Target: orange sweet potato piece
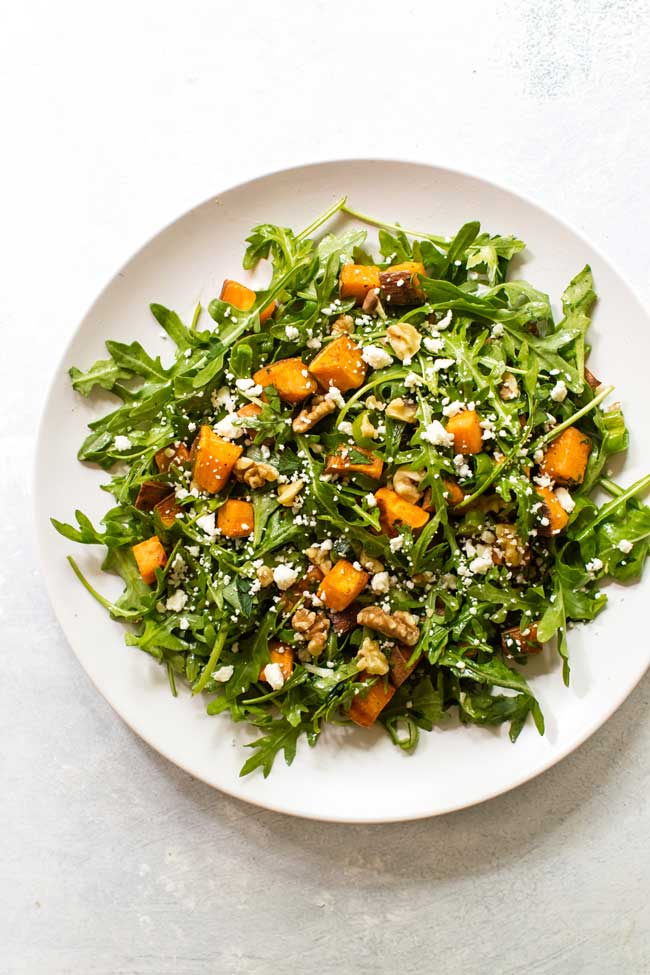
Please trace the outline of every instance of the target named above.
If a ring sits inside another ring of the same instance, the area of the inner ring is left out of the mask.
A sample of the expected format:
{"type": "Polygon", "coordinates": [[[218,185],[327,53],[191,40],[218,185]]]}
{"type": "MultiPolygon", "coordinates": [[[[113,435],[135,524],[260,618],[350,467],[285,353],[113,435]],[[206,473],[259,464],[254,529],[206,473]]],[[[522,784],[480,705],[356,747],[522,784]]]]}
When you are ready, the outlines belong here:
{"type": "Polygon", "coordinates": [[[406,261],[401,263],[390,265],[390,271],[403,271],[407,274],[416,276],[415,284],[417,284],[417,275],[425,276],[425,270],[423,262],[413,261],[406,261]]]}
{"type": "MultiPolygon", "coordinates": [[[[447,506],[453,507],[463,501],[465,497],[465,493],[461,487],[453,479],[442,477],[443,491],[446,495],[445,499],[447,506]]],[[[432,498],[431,488],[427,488],[420,506],[426,511],[431,512],[435,510],[432,498]]]]}
{"type": "Polygon", "coordinates": [[[374,494],[380,511],[380,523],[384,533],[394,537],[397,533],[394,528],[395,524],[401,524],[409,526],[414,530],[422,528],[429,519],[429,513],[418,506],[402,498],[394,491],[383,486],[374,494]]]}
{"type": "MultiPolygon", "coordinates": [[[[248,311],[253,305],[257,298],[257,293],[246,286],[236,281],[229,279],[225,279],[221,290],[220,299],[230,304],[237,309],[243,311],[248,311]]],[[[260,311],[260,322],[263,323],[273,314],[278,304],[274,301],[260,311]]]]}
{"type": "Polygon", "coordinates": [[[539,529],[541,534],[550,535],[555,535],[560,533],[567,525],[569,518],[569,514],[567,513],[552,489],[547,487],[538,487],[535,492],[543,499],[543,505],[541,513],[542,517],[548,519],[549,524],[543,526],[539,529]]]}
{"type": "Polygon", "coordinates": [[[369,450],[355,446],[351,448],[341,444],[333,455],[328,455],[324,474],[344,474],[350,472],[358,472],[376,480],[380,480],[383,469],[383,461],[369,450]],[[362,454],[369,459],[369,463],[351,462],[350,457],[357,453],[362,454]]]}
{"type": "Polygon", "coordinates": [[[379,267],[351,264],[341,266],[339,281],[341,298],[354,298],[357,304],[362,304],[366,296],[371,289],[380,288],[379,267]]]}
{"type": "Polygon", "coordinates": [[[310,373],[307,366],[297,357],[279,360],[256,371],[253,376],[254,381],[264,387],[273,386],[276,390],[281,400],[293,404],[299,403],[318,389],[317,385],[310,373]]]}
{"type": "Polygon", "coordinates": [[[166,528],[171,528],[176,522],[176,516],[184,511],[181,506],[177,503],[175,493],[171,492],[166,495],[166,497],[156,504],[154,509],[159,516],[161,521],[166,528]]]}
{"type": "Polygon", "coordinates": [[[166,564],[167,558],[163,545],[157,535],[154,535],[149,538],[132,546],[133,554],[139,571],[145,583],[151,586],[155,581],[155,570],[162,567],[166,564]]]}
{"type": "Polygon", "coordinates": [[[575,427],[571,426],[564,430],[546,449],[540,467],[541,473],[549,476],[558,484],[567,486],[578,485],[583,482],[591,447],[591,439],[575,427]]]}
{"type": "Polygon", "coordinates": [[[325,604],[329,608],[337,612],[342,612],[354,601],[366,586],[369,578],[368,573],[361,569],[357,569],[352,563],[345,559],[340,559],[324,577],[318,589],[318,596],[325,604]]]}
{"type": "Polygon", "coordinates": [[[217,510],[217,527],[224,536],[233,538],[246,537],[254,531],[254,512],[253,505],[245,500],[230,498],[217,510]]]}
{"type": "Polygon", "coordinates": [[[537,623],[531,623],[523,632],[520,627],[511,628],[502,632],[501,637],[502,650],[505,655],[510,657],[521,654],[534,654],[543,651],[543,645],[538,641],[537,634],[537,623]]]}
{"type": "Polygon", "coordinates": [[[446,431],[454,436],[454,448],[457,454],[476,454],[481,452],[483,448],[482,433],[479,414],[474,410],[463,410],[448,419],[446,431]]]}
{"type": "MultiPolygon", "coordinates": [[[[275,640],[269,643],[270,660],[269,663],[275,663],[279,664],[285,680],[286,681],[291,677],[294,665],[294,652],[290,647],[275,640]]],[[[261,670],[259,676],[258,680],[265,680],[265,674],[266,664],[261,670]]]]}
{"type": "Polygon", "coordinates": [[[155,454],[155,461],[161,474],[167,472],[171,466],[182,466],[190,461],[190,450],[182,443],[177,446],[171,445],[159,451],[155,454]]]}
{"type": "MultiPolygon", "coordinates": [[[[372,726],[383,709],[390,702],[397,689],[383,677],[379,677],[367,691],[361,690],[353,699],[348,714],[351,720],[356,724],[363,727],[368,727],[372,726]]],[[[360,673],[358,679],[362,681],[371,677],[365,671],[360,673]]]]}
{"type": "Polygon", "coordinates": [[[217,493],[224,487],[228,480],[235,464],[243,452],[243,448],[221,438],[208,425],[202,425],[192,447],[193,478],[200,489],[208,493],[217,493]]]}
{"type": "Polygon", "coordinates": [[[309,367],[309,371],[318,381],[325,390],[333,386],[344,392],[359,387],[363,384],[367,370],[367,366],[362,357],[361,349],[349,336],[344,334],[335,339],[323,348],[312,361],[309,367]]]}
{"type": "Polygon", "coordinates": [[[168,484],[155,481],[145,481],[140,486],[134,505],[138,510],[151,511],[159,501],[168,496],[170,492],[170,487],[168,484]]]}

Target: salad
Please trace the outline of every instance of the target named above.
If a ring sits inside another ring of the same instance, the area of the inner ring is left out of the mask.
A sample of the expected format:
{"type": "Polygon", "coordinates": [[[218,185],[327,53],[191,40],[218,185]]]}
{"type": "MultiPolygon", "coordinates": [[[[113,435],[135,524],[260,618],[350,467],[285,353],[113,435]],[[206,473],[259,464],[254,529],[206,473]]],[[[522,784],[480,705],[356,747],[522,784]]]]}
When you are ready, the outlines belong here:
{"type": "Polygon", "coordinates": [[[75,525],[52,521],[67,539],[106,547],[103,570],[120,575],[125,589],[115,602],[100,595],[68,559],[83,585],[126,630],[126,643],[154,657],[167,671],[172,695],[180,682],[206,697],[210,716],[224,712],[259,729],[241,774],[260,768],[267,776],[279,751],[290,764],[302,734],[314,746],[327,722],[383,727],[398,747],[413,750],[420,734],[456,714],[463,724],[494,725],[507,722],[513,743],[529,717],[542,735],[545,719],[525,675],[526,663],[550,642],[569,684],[568,630],[603,611],[607,598],[600,585],[605,578],[627,581],[641,575],[650,542],[650,510],[637,499],[650,485],[650,475],[624,488],[608,474],[608,458],[626,448],[629,439],[619,404],[604,405],[612,390],[587,369],[589,315],[596,297],[589,266],[572,278],[562,296],[562,316],[555,320],[548,296],[524,280],[508,280],[509,263],[526,245],[513,236],[492,236],[470,221],[452,238],[414,232],[359,214],[341,200],[301,232],[261,223],[249,235],[242,266],[271,263],[269,287],[256,292],[233,279],[186,325],[175,311],[152,303],[152,317],[176,349],[166,366],[137,343],[106,342],[108,356],[85,371],[70,369],[71,385],[84,397],[101,387],[115,395],[115,410],[93,422],[77,457],[112,472],[105,489],[115,500],[97,528],[78,510],[75,525]],[[337,236],[320,229],[335,213],[353,216],[354,226],[337,236]],[[378,228],[379,255],[369,252],[361,222],[378,228]]]}

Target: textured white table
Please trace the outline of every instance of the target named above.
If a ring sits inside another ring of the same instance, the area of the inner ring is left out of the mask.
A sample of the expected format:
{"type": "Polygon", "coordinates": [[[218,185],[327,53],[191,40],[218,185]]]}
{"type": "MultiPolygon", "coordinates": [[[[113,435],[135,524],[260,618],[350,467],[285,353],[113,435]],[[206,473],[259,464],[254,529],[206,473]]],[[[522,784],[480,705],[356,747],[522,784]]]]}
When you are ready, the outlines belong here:
{"type": "Polygon", "coordinates": [[[172,767],[133,736],[88,682],[53,619],[40,579],[31,535],[30,478],[34,432],[50,370],[85,308],[122,260],[162,224],[214,191],[272,168],[333,156],[400,156],[465,168],[525,192],[562,214],[608,252],[646,301],[650,182],[647,106],[650,95],[650,7],[642,0],[551,0],[448,4],[307,0],[301,3],[115,2],[106,5],[25,1],[5,7],[0,43],[0,106],[3,128],[0,254],[0,431],[3,552],[0,589],[3,677],[0,683],[0,973],[99,975],[320,972],[540,975],[633,975],[650,971],[648,892],[650,682],[646,679],[600,733],[564,763],[514,793],[460,814],[408,825],[352,828],[291,820],[227,799],[172,767]]]}

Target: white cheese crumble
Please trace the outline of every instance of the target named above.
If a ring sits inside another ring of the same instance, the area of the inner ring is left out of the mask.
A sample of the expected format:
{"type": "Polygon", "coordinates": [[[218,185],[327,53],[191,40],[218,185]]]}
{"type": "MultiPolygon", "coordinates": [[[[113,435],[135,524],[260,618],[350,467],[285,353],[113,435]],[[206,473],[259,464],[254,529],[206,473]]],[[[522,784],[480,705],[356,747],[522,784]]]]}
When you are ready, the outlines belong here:
{"type": "Polygon", "coordinates": [[[423,440],[435,446],[442,446],[446,447],[453,446],[454,442],[454,436],[446,431],[444,427],[439,420],[435,420],[427,425],[421,436],[423,440]]]}
{"type": "Polygon", "coordinates": [[[421,377],[414,372],[410,371],[406,376],[404,380],[404,384],[407,389],[410,389],[416,387],[422,383],[421,377]]]}
{"type": "Polygon", "coordinates": [[[377,506],[377,502],[374,493],[369,493],[365,495],[365,500],[368,507],[372,508],[377,506]]]}
{"type": "Polygon", "coordinates": [[[286,590],[295,583],[298,577],[299,573],[293,566],[286,564],[280,564],[274,568],[273,573],[274,582],[280,590],[286,590]]]}
{"type": "Polygon", "coordinates": [[[455,359],[451,358],[442,358],[434,360],[433,369],[434,372],[443,371],[447,369],[451,366],[455,364],[455,359]]]}
{"type": "Polygon", "coordinates": [[[324,398],[327,400],[333,401],[337,406],[342,407],[345,405],[345,401],[341,392],[336,386],[332,385],[329,389],[324,398]]]}
{"type": "Polygon", "coordinates": [[[299,330],[297,327],[289,325],[290,326],[286,326],[285,331],[286,336],[289,341],[295,341],[299,338],[300,334],[299,330]]]}
{"type": "MultiPolygon", "coordinates": [[[[567,513],[571,513],[575,507],[575,502],[570,493],[565,487],[558,487],[555,491],[555,495],[561,506],[567,513]]],[[[538,484],[540,479],[536,478],[534,479],[538,484]]]]}
{"type": "Polygon", "coordinates": [[[484,574],[492,567],[493,563],[491,555],[483,554],[472,559],[469,564],[469,569],[472,574],[484,574]]]}
{"type": "Polygon", "coordinates": [[[553,388],[550,393],[550,398],[556,402],[563,402],[566,398],[568,391],[567,387],[564,381],[560,379],[553,388]]]}
{"type": "Polygon", "coordinates": [[[372,591],[378,593],[387,593],[390,588],[390,581],[388,571],[377,572],[372,578],[371,585],[372,591]]]}
{"type": "Polygon", "coordinates": [[[131,441],[128,436],[119,435],[114,438],[114,446],[116,450],[120,451],[124,451],[129,449],[133,446],[131,441]]]}
{"type": "Polygon", "coordinates": [[[403,548],[404,538],[401,534],[389,540],[389,548],[392,553],[395,553],[399,551],[403,548]]]}
{"type": "Polygon", "coordinates": [[[590,561],[586,563],[585,568],[587,572],[591,573],[595,573],[601,570],[604,564],[600,558],[596,557],[590,561]]]}
{"type": "Polygon", "coordinates": [[[352,423],[349,421],[343,421],[337,426],[338,431],[347,436],[352,435],[352,423]]]}
{"type": "Polygon", "coordinates": [[[467,408],[465,403],[458,400],[454,400],[447,405],[443,407],[442,411],[443,415],[448,417],[452,417],[459,413],[467,408]]]}
{"type": "Polygon", "coordinates": [[[266,665],[264,672],[264,678],[271,686],[275,690],[281,689],[285,683],[283,671],[279,663],[270,663],[266,665]]]}
{"type": "Polygon", "coordinates": [[[444,317],[440,321],[436,323],[436,329],[445,329],[451,324],[452,320],[452,311],[453,310],[449,309],[444,317]]]}
{"type": "Polygon", "coordinates": [[[441,338],[431,338],[427,337],[423,339],[423,344],[426,350],[431,353],[436,354],[440,353],[443,349],[444,345],[444,340],[441,338]]]}
{"type": "Polygon", "coordinates": [[[167,609],[173,612],[181,612],[187,603],[188,597],[186,593],[183,590],[179,589],[173,595],[168,597],[165,604],[167,609]]]}
{"type": "Polygon", "coordinates": [[[210,536],[214,536],[217,530],[216,527],[215,517],[214,513],[208,513],[197,518],[195,524],[205,533],[210,536]]]}
{"type": "Polygon", "coordinates": [[[501,337],[504,333],[504,325],[498,322],[493,325],[491,329],[491,333],[492,337],[496,338],[501,337]]]}
{"type": "Polygon", "coordinates": [[[624,554],[628,554],[632,551],[633,543],[626,539],[623,539],[618,543],[617,548],[624,554]]]}
{"type": "Polygon", "coordinates": [[[212,677],[216,682],[224,683],[231,679],[234,672],[234,665],[223,665],[212,673],[212,677]]]}
{"type": "Polygon", "coordinates": [[[363,360],[374,369],[381,369],[391,364],[393,360],[391,355],[384,349],[375,345],[368,345],[363,348],[362,353],[363,360]]]}
{"type": "Polygon", "coordinates": [[[233,440],[243,436],[244,432],[243,428],[234,423],[238,419],[236,413],[231,413],[216,423],[214,427],[215,432],[224,439],[233,440]]]}

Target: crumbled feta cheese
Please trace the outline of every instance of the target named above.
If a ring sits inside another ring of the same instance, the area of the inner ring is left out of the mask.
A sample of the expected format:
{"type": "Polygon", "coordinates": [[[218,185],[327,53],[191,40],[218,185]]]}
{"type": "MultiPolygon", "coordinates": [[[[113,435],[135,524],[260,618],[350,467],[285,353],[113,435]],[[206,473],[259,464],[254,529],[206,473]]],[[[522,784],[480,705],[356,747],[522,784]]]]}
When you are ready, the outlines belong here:
{"type": "MultiPolygon", "coordinates": [[[[575,507],[575,502],[570,493],[565,487],[558,487],[555,491],[555,495],[562,507],[567,513],[571,513],[575,507]]],[[[539,483],[541,479],[535,478],[535,482],[539,483]]]]}
{"type": "Polygon", "coordinates": [[[443,371],[447,369],[451,366],[455,364],[455,359],[451,358],[442,358],[434,360],[433,366],[433,371],[436,372],[443,371]]]}
{"type": "Polygon", "coordinates": [[[586,563],[585,568],[587,572],[592,573],[596,573],[602,569],[604,564],[600,558],[594,557],[593,559],[586,563]]]}
{"type": "Polygon", "coordinates": [[[420,376],[415,373],[411,371],[406,375],[404,380],[404,384],[407,389],[413,388],[421,384],[422,380],[420,376]]]}
{"type": "Polygon", "coordinates": [[[504,333],[504,325],[498,322],[493,325],[491,329],[491,333],[492,337],[496,338],[501,337],[504,333]]]}
{"type": "Polygon", "coordinates": [[[438,330],[447,328],[452,322],[452,311],[450,308],[445,315],[440,321],[436,323],[436,328],[438,330]]]}
{"type": "Polygon", "coordinates": [[[306,346],[311,349],[320,349],[322,345],[322,341],[319,337],[315,336],[308,339],[306,343],[306,346]]]}
{"type": "Polygon", "coordinates": [[[347,436],[352,435],[352,423],[349,421],[342,421],[337,428],[339,432],[347,436]]]}
{"type": "Polygon", "coordinates": [[[491,555],[485,554],[481,554],[472,559],[469,564],[469,569],[472,574],[484,574],[492,567],[493,563],[491,555]]]}
{"type": "Polygon", "coordinates": [[[286,590],[295,583],[298,577],[299,573],[293,566],[286,564],[280,564],[274,568],[273,573],[274,582],[279,589],[286,590]]]}
{"type": "Polygon", "coordinates": [[[401,534],[389,540],[389,548],[392,553],[395,553],[399,551],[403,548],[404,538],[401,534]]]}
{"type": "Polygon", "coordinates": [[[444,345],[444,340],[441,338],[436,338],[424,337],[423,344],[426,350],[431,353],[436,354],[440,353],[443,349],[444,345]]]}
{"type": "Polygon", "coordinates": [[[188,599],[187,593],[180,589],[178,589],[173,595],[168,597],[165,604],[167,609],[173,612],[178,612],[182,611],[186,604],[188,599]]]}
{"type": "Polygon", "coordinates": [[[465,461],[465,457],[461,454],[456,454],[453,459],[453,463],[460,478],[469,478],[472,474],[472,469],[465,461]]]}
{"type": "Polygon", "coordinates": [[[622,539],[617,546],[619,550],[624,554],[629,554],[632,550],[633,546],[632,542],[626,539],[622,539]]]}
{"type": "Polygon", "coordinates": [[[299,329],[294,326],[288,325],[285,329],[286,338],[290,341],[295,341],[299,338],[300,334],[299,329]]]}
{"type": "Polygon", "coordinates": [[[421,436],[423,440],[435,446],[442,446],[446,447],[453,446],[454,442],[454,436],[446,431],[444,427],[439,420],[435,420],[427,425],[421,436]]]}
{"type": "Polygon", "coordinates": [[[215,517],[214,513],[207,513],[209,514],[202,515],[197,518],[195,524],[205,533],[210,536],[214,536],[217,533],[215,517]]]}
{"type": "Polygon", "coordinates": [[[390,588],[390,583],[388,571],[377,572],[371,579],[371,590],[376,593],[387,593],[390,588]]]}
{"type": "Polygon", "coordinates": [[[190,625],[189,621],[186,617],[182,617],[179,621],[179,628],[184,631],[188,629],[190,625]]]}
{"type": "Polygon", "coordinates": [[[268,663],[264,670],[264,678],[271,686],[274,690],[278,690],[282,688],[285,682],[283,671],[279,663],[268,663]]]}
{"type": "Polygon", "coordinates": [[[235,404],[234,398],[228,387],[222,387],[218,390],[213,390],[211,397],[211,402],[214,408],[217,409],[224,407],[230,412],[234,410],[235,404]]]}
{"type": "Polygon", "coordinates": [[[552,478],[547,474],[543,474],[534,477],[533,479],[536,484],[540,487],[545,488],[553,488],[554,482],[552,478]]]}
{"type": "Polygon", "coordinates": [[[233,440],[237,439],[245,434],[243,428],[234,422],[238,419],[236,413],[231,413],[215,424],[214,429],[216,433],[224,439],[233,440]]]}
{"type": "Polygon", "coordinates": [[[454,416],[460,412],[466,409],[466,404],[458,400],[454,400],[443,407],[442,411],[443,415],[450,417],[454,416]]]}
{"type": "Polygon", "coordinates": [[[544,456],[544,449],[538,448],[534,453],[533,457],[534,463],[539,464],[543,462],[544,456]]]}
{"type": "Polygon", "coordinates": [[[377,502],[374,494],[372,492],[365,495],[365,499],[367,506],[371,508],[377,506],[377,502]]]}
{"type": "Polygon", "coordinates": [[[223,665],[213,672],[211,676],[216,682],[224,683],[230,680],[234,672],[234,665],[223,665]]]}
{"type": "Polygon", "coordinates": [[[550,393],[550,398],[557,402],[563,402],[566,398],[568,391],[567,387],[564,381],[560,379],[553,388],[550,393]]]}
{"type": "Polygon", "coordinates": [[[324,397],[326,400],[330,400],[334,402],[337,406],[342,407],[345,405],[345,401],[341,392],[336,386],[332,385],[328,390],[324,397]]]}
{"type": "Polygon", "coordinates": [[[391,355],[384,349],[375,345],[368,345],[362,349],[362,357],[364,361],[374,369],[381,369],[391,364],[393,360],[391,355]]]}
{"type": "Polygon", "coordinates": [[[133,446],[131,441],[128,436],[119,435],[114,438],[114,446],[116,450],[120,451],[124,451],[129,449],[133,446]]]}

